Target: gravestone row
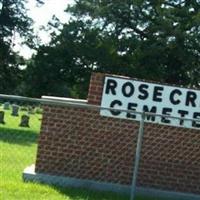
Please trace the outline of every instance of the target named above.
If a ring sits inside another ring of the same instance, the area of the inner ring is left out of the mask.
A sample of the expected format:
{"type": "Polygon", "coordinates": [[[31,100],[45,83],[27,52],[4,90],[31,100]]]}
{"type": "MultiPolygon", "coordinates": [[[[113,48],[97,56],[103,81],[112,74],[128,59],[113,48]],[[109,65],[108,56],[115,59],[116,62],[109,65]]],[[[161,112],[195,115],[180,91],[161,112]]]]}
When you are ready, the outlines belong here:
{"type": "MultiPolygon", "coordinates": [[[[21,119],[19,126],[22,127],[30,127],[29,124],[30,117],[27,115],[23,115],[22,114],[21,119]]],[[[14,104],[11,107],[12,107],[12,111],[11,115],[14,116],[18,117],[19,116],[19,112],[20,108],[18,105],[14,104]]],[[[5,120],[4,119],[5,113],[4,111],[0,111],[0,124],[5,124],[5,120]]],[[[10,110],[10,103],[9,102],[5,102],[3,105],[3,109],[6,110],[10,110]]],[[[34,111],[32,107],[29,107],[28,110],[28,114],[34,114],[34,111]]]]}
{"type": "MultiPolygon", "coordinates": [[[[6,110],[10,110],[10,106],[12,109],[12,114],[10,115],[14,116],[18,116],[19,110],[20,110],[20,106],[19,106],[15,104],[10,105],[10,103],[9,102],[5,102],[3,105],[3,109],[6,110]]],[[[35,113],[34,108],[35,107],[30,106],[26,109],[25,109],[28,113],[29,114],[34,114],[35,113]]],[[[21,109],[22,111],[22,108],[21,109]]]]}
{"type": "MultiPolygon", "coordinates": [[[[26,115],[22,115],[21,118],[21,120],[19,126],[22,127],[30,127],[29,124],[30,117],[26,115]]],[[[5,122],[4,118],[5,114],[4,111],[0,111],[0,124],[5,124],[5,122]]]]}

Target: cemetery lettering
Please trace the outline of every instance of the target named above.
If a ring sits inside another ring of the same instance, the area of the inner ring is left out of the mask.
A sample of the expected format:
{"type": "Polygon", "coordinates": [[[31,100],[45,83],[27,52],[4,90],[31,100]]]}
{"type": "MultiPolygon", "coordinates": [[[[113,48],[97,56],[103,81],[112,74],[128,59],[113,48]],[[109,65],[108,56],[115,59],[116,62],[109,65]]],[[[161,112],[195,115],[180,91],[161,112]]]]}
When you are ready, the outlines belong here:
{"type": "MultiPolygon", "coordinates": [[[[200,119],[200,91],[163,85],[134,80],[127,79],[123,78],[109,77],[105,77],[105,81],[102,98],[101,106],[104,107],[121,109],[130,110],[141,112],[149,112],[157,114],[166,115],[176,117],[196,119],[200,119]]],[[[151,116],[147,116],[146,120],[153,123],[157,123],[166,124],[174,126],[179,126],[191,128],[200,128],[200,121],[193,121],[179,119],[175,119],[164,117],[151,116]]],[[[124,118],[134,119],[140,121],[141,117],[140,115],[133,113],[127,113],[113,110],[111,111],[102,110],[100,115],[107,116],[111,116],[115,117],[124,118]]]]}

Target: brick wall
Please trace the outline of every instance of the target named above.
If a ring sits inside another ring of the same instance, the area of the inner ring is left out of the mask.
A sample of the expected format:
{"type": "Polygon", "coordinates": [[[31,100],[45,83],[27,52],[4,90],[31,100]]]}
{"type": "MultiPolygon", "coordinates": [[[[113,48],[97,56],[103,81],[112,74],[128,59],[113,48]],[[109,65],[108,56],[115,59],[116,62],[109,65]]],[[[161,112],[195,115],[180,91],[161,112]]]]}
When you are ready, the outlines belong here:
{"type": "MultiPolygon", "coordinates": [[[[36,165],[36,172],[86,179],[129,185],[131,182],[135,149],[136,145],[136,137],[138,133],[139,123],[135,121],[105,117],[99,116],[99,111],[77,108],[45,105],[41,131],[39,141],[36,165]]],[[[166,126],[162,125],[145,123],[143,147],[138,180],[137,185],[146,187],[162,189],[183,192],[188,192],[200,194],[200,131],[196,130],[166,126]]],[[[88,97],[88,104],[100,105],[103,83],[105,74],[92,74],[88,97]]]]}
{"type": "Polygon", "coordinates": [[[100,105],[101,103],[101,99],[103,88],[105,74],[99,73],[93,73],[90,80],[90,83],[88,95],[88,104],[100,105]]]}

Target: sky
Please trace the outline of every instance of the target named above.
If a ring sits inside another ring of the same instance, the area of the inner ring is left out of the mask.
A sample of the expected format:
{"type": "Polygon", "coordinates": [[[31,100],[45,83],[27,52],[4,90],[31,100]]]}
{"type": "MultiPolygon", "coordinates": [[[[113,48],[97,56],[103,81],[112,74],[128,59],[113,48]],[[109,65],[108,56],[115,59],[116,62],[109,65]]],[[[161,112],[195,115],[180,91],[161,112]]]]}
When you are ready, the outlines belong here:
{"type": "MultiPolygon", "coordinates": [[[[70,16],[66,13],[64,11],[67,7],[69,4],[73,4],[73,0],[45,0],[45,4],[43,6],[37,7],[36,5],[36,1],[34,0],[28,0],[27,9],[29,9],[28,12],[29,17],[31,17],[34,21],[35,22],[33,26],[34,28],[35,33],[41,38],[43,44],[44,43],[48,43],[50,40],[49,34],[45,31],[41,31],[40,28],[42,26],[47,26],[48,23],[51,19],[53,15],[60,19],[61,22],[66,22],[69,20],[70,16]]],[[[24,56],[27,59],[31,57],[32,53],[34,53],[34,51],[32,51],[26,46],[25,45],[21,46],[18,44],[16,44],[15,49],[15,51],[19,51],[20,55],[24,56]]],[[[17,35],[15,40],[20,41],[20,38],[17,38],[17,35]]]]}

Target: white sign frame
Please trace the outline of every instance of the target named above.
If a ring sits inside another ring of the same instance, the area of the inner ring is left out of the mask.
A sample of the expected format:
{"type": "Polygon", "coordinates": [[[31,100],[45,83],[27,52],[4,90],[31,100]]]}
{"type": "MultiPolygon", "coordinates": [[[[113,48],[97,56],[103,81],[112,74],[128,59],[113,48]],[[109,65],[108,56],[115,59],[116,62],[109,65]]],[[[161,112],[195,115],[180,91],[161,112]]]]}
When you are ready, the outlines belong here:
{"type": "MultiPolygon", "coordinates": [[[[160,84],[119,77],[111,76],[106,76],[104,80],[104,84],[102,96],[101,107],[110,108],[114,108],[124,110],[132,110],[138,112],[150,112],[161,115],[167,115],[180,118],[187,118],[196,120],[200,120],[200,90],[191,89],[160,84]]],[[[167,118],[156,116],[150,116],[145,119],[146,122],[163,124],[172,126],[189,128],[200,129],[200,122],[190,120],[186,120],[167,118]]],[[[142,115],[138,114],[116,111],[105,110],[101,110],[100,113],[101,116],[114,117],[126,119],[130,119],[138,121],[141,121],[141,116],[142,115]]]]}

